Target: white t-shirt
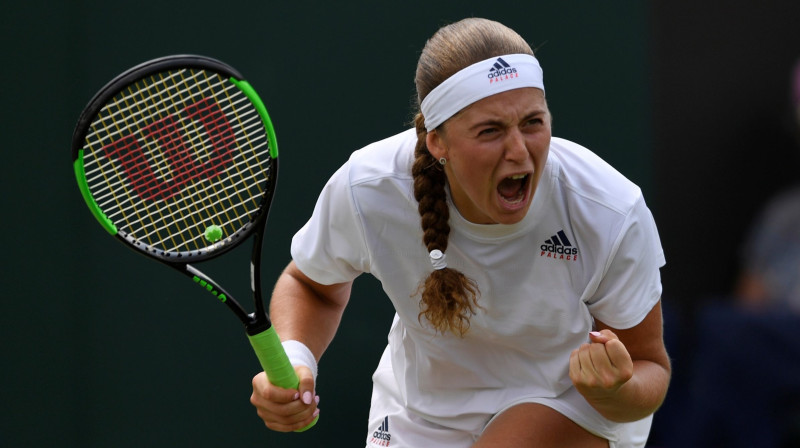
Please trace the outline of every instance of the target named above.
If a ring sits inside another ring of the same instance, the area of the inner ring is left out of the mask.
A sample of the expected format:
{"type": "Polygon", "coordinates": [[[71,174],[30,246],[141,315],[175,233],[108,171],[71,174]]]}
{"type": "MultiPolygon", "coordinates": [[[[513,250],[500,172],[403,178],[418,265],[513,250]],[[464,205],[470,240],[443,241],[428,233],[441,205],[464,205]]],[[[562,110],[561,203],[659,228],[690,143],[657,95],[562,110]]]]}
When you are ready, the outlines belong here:
{"type": "Polygon", "coordinates": [[[399,389],[409,409],[432,421],[472,430],[482,422],[469,416],[496,412],[521,396],[557,397],[572,387],[568,374],[570,351],[587,341],[595,318],[614,328],[626,329],[638,324],[659,300],[661,293],[659,269],[665,262],[656,227],[639,188],[590,151],[569,141],[553,137],[546,165],[527,216],[515,225],[480,225],[467,222],[449,202],[451,231],[446,253],[448,266],[459,270],[479,284],[481,309],[473,317],[466,337],[436,333],[424,319],[420,320],[418,285],[433,270],[424,244],[411,173],[416,135],[412,129],[358,150],[333,176],[322,191],[310,221],[293,237],[292,256],[299,269],[318,283],[329,284],[347,282],[365,272],[375,275],[398,312],[389,337],[392,364],[399,389]]]}

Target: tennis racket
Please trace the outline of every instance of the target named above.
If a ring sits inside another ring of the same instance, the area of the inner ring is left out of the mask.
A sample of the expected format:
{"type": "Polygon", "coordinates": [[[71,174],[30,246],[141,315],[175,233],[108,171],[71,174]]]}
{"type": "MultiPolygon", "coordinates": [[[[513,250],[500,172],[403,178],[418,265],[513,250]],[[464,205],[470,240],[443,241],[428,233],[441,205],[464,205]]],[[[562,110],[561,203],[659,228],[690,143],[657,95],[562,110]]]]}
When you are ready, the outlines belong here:
{"type": "Polygon", "coordinates": [[[175,55],[152,60],[129,69],[112,80],[92,98],[80,116],[72,140],[73,167],[79,188],[91,212],[105,230],[134,251],[161,262],[179,271],[227,306],[241,321],[258,358],[271,383],[284,388],[297,389],[299,381],[265,310],[261,292],[261,256],[264,231],[277,180],[278,152],[274,131],[266,109],[251,85],[232,67],[211,58],[192,55],[175,55]],[[251,236],[253,240],[250,271],[254,310],[251,314],[224,288],[192,265],[227,253],[251,236]]]}

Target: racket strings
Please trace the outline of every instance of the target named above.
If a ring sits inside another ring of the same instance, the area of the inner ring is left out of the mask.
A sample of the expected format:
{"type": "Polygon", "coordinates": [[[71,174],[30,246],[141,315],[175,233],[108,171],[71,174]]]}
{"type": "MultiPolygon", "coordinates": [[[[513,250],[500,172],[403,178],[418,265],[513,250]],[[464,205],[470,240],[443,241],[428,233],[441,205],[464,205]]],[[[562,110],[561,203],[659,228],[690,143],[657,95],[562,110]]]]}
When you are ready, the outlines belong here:
{"type": "MultiPolygon", "coordinates": [[[[100,139],[106,139],[113,140],[122,136],[133,133],[152,121],[152,116],[163,116],[164,112],[175,105],[186,92],[170,92],[170,87],[165,83],[186,70],[182,70],[170,74],[158,81],[151,77],[149,82],[145,84],[128,86],[129,95],[123,96],[127,101],[123,107],[116,103],[114,108],[105,107],[106,117],[98,117],[94,125],[99,126],[105,123],[105,128],[95,128],[86,136],[88,141],[93,133],[100,139]],[[134,101],[135,96],[138,91],[157,92],[158,100],[153,97],[143,97],[134,101]]],[[[214,86],[210,86],[196,92],[201,97],[208,94],[214,86]]],[[[221,89],[235,89],[234,84],[215,86],[221,89]]],[[[199,72],[192,74],[189,83],[193,78],[195,83],[200,84],[195,80],[201,76],[199,72]]]]}
{"type": "MultiPolygon", "coordinates": [[[[165,239],[158,240],[161,231],[168,231],[175,219],[183,219],[187,226],[185,230],[196,230],[202,233],[204,229],[198,227],[210,216],[217,218],[230,212],[238,210],[247,205],[246,201],[253,199],[260,200],[263,194],[259,194],[236,203],[232,203],[228,200],[229,206],[225,209],[215,208],[214,213],[210,215],[203,209],[193,211],[191,202],[182,208],[174,210],[168,210],[166,206],[156,211],[162,218],[152,220],[150,227],[143,230],[148,233],[143,234],[140,239],[154,241],[151,245],[162,247],[165,239]],[[189,225],[185,218],[191,218],[193,224],[189,225]],[[170,214],[163,215],[164,211],[170,214]]],[[[249,182],[254,178],[243,178],[238,183],[223,186],[227,199],[235,195],[240,196],[244,193],[249,193],[249,182]]],[[[221,227],[234,225],[238,228],[243,225],[240,215],[223,222],[216,222],[221,227]]],[[[205,193],[214,186],[209,186],[195,194],[200,195],[205,193]]]]}
{"type": "MultiPolygon", "coordinates": [[[[212,92],[211,94],[217,102],[214,104],[229,104],[231,101],[231,97],[228,91],[223,89],[218,92],[212,92]],[[225,95],[225,101],[220,101],[219,95],[225,95]]],[[[227,212],[234,210],[230,208],[215,208],[215,212],[220,218],[224,218],[228,224],[233,222],[227,212]]],[[[240,206],[244,206],[244,201],[240,193],[237,191],[236,195],[238,198],[240,206]]],[[[207,72],[202,72],[205,82],[208,83],[212,82],[209,77],[207,72]]],[[[241,172],[236,169],[236,175],[241,177],[241,172]]],[[[230,196],[227,202],[230,203],[234,196],[230,196]]],[[[185,84],[187,80],[183,78],[183,74],[180,75],[185,84]]],[[[238,114],[233,114],[230,118],[235,118],[238,114]]],[[[240,164],[235,164],[234,168],[240,167],[240,164]]],[[[257,209],[258,205],[258,201],[254,205],[257,209]]],[[[233,108],[234,112],[239,108],[233,108]]],[[[215,202],[212,206],[216,207],[215,202]]]]}
{"type": "MultiPolygon", "coordinates": [[[[256,132],[261,124],[260,118],[255,110],[252,109],[238,115],[241,117],[248,117],[243,121],[240,120],[242,124],[241,128],[236,130],[236,139],[239,140],[245,131],[256,132]]],[[[150,142],[146,140],[147,156],[151,158],[157,167],[163,168],[164,164],[162,159],[165,157],[158,147],[150,142]]],[[[101,165],[91,168],[92,165],[96,165],[103,162],[110,163],[101,159],[86,160],[86,174],[92,181],[97,174],[102,175],[102,171],[105,167],[101,165]]],[[[188,143],[195,148],[203,146],[199,142],[207,136],[204,131],[199,132],[193,131],[188,131],[189,138],[188,143]]],[[[151,162],[143,158],[132,167],[139,168],[143,167],[151,162]]],[[[98,195],[96,199],[102,200],[104,195],[98,195]]],[[[207,155],[199,154],[198,158],[208,157],[207,155]]],[[[169,172],[162,177],[170,177],[169,172]]],[[[125,182],[121,178],[119,182],[125,182]]],[[[111,180],[105,182],[111,184],[111,180]]],[[[251,148],[255,147],[251,143],[251,148]]]]}
{"type": "MultiPolygon", "coordinates": [[[[195,166],[191,167],[185,175],[194,177],[201,175],[195,172],[201,165],[204,169],[211,161],[217,160],[223,163],[228,160],[230,149],[227,144],[218,146],[212,141],[218,157],[214,157],[201,151],[195,154],[200,162],[195,166]],[[203,159],[209,159],[204,164],[203,159]]],[[[209,123],[201,118],[203,121],[203,126],[199,126],[196,121],[192,121],[190,126],[186,130],[190,140],[190,146],[201,148],[206,148],[201,145],[195,145],[192,139],[204,136],[211,140],[211,133],[201,131],[200,128],[205,129],[211,129],[209,123]]],[[[202,198],[198,201],[192,201],[191,204],[195,210],[215,210],[212,216],[217,216],[215,205],[215,201],[221,199],[217,196],[211,194],[202,198]]],[[[180,87],[177,82],[177,78],[165,78],[162,73],[158,77],[166,83],[166,79],[171,79],[173,87],[177,89],[191,89],[191,84],[194,80],[186,80],[182,71],[177,74],[181,79],[180,87]]],[[[198,225],[194,218],[197,213],[189,213],[187,216],[191,219],[192,225],[188,221],[184,221],[185,231],[179,234],[184,243],[186,242],[185,235],[190,231],[196,229],[198,225]]],[[[200,103],[207,103],[207,99],[205,98],[199,102],[191,105],[187,105],[185,99],[181,98],[181,105],[185,111],[191,109],[198,111],[201,109],[200,103]]],[[[154,244],[160,247],[166,240],[160,240],[154,244]]],[[[224,116],[213,118],[211,119],[222,121],[224,116]]],[[[193,184],[188,191],[197,191],[193,184]]],[[[150,239],[152,235],[152,231],[144,237],[150,239]]],[[[181,159],[180,166],[186,166],[185,162],[181,159]]],[[[156,235],[160,236],[159,229],[156,229],[156,235]]],[[[195,115],[195,112],[190,112],[189,117],[195,115]]],[[[225,129],[229,135],[230,130],[226,127],[225,129]]],[[[175,244],[174,239],[170,236],[170,240],[175,244]]],[[[207,77],[202,80],[208,82],[207,77]]],[[[208,169],[217,168],[215,166],[208,169]]],[[[205,176],[211,178],[211,175],[205,176]]],[[[188,158],[188,151],[186,154],[188,158]]]]}
{"type": "MultiPolygon", "coordinates": [[[[248,144],[250,148],[250,152],[254,150],[254,140],[257,139],[257,135],[254,132],[252,140],[248,132],[252,131],[253,127],[244,125],[253,118],[252,114],[248,119],[244,121],[245,116],[241,116],[238,114],[236,114],[236,118],[239,123],[238,129],[242,130],[244,139],[248,144]]],[[[228,102],[231,102],[230,91],[224,90],[220,93],[226,95],[228,102]]],[[[255,173],[253,173],[253,167],[252,163],[247,165],[251,177],[255,177],[255,173]]],[[[253,201],[253,206],[258,207],[258,202],[253,201]]],[[[235,102],[232,104],[236,104],[239,102],[235,102]]],[[[259,124],[260,122],[260,115],[259,117],[259,124]]]]}
{"type": "MultiPolygon", "coordinates": [[[[114,123],[118,133],[130,130],[149,122],[154,123],[141,128],[147,129],[171,116],[166,114],[173,112],[163,108],[169,103],[165,103],[159,91],[153,92],[154,82],[149,84],[144,84],[144,88],[135,90],[129,85],[127,89],[129,96],[120,98],[125,104],[124,108],[119,105],[120,99],[115,97],[115,104],[117,111],[127,112],[116,117],[114,123]],[[152,103],[158,105],[163,109],[156,108],[148,103],[148,99],[153,102],[157,97],[160,101],[152,103]],[[147,117],[145,121],[141,120],[131,123],[132,119],[138,116],[147,117]],[[131,111],[135,108],[139,115],[131,111]],[[123,126],[119,126],[122,119],[123,126]],[[138,93],[139,99],[135,99],[138,93]]],[[[166,167],[163,162],[164,158],[162,151],[157,151],[158,145],[153,145],[153,140],[142,139],[147,155],[136,153],[138,162],[133,163],[128,159],[126,170],[132,178],[137,176],[131,173],[147,172],[150,167],[146,157],[153,159],[156,172],[151,174],[163,178],[165,177],[166,167]]],[[[131,219],[135,215],[140,226],[147,219],[152,219],[155,215],[151,213],[142,216],[138,207],[132,206],[127,209],[132,212],[130,216],[122,216],[123,222],[131,223],[131,219]]],[[[128,200],[132,202],[134,197],[121,186],[123,181],[122,176],[117,172],[116,191],[126,191],[128,200]]],[[[142,198],[142,183],[141,179],[134,185],[139,187],[138,195],[142,198]]],[[[174,234],[170,236],[173,246],[177,245],[174,234]]],[[[119,200],[116,194],[112,197],[119,207],[119,200]]],[[[133,139],[133,133],[127,137],[133,139]]],[[[151,82],[155,78],[150,77],[151,82]]],[[[135,139],[133,143],[139,143],[135,139]]],[[[152,184],[152,181],[144,184],[152,184]]]]}
{"type": "Polygon", "coordinates": [[[233,235],[256,217],[270,177],[269,143],[259,114],[244,94],[224,77],[202,70],[179,70],[137,81],[101,110],[87,135],[84,160],[88,185],[99,207],[120,230],[152,247],[170,252],[200,250],[210,245],[203,235],[205,229],[213,224],[221,227],[226,236],[233,235]]]}
{"type": "MultiPolygon", "coordinates": [[[[199,213],[196,204],[209,195],[214,188],[221,187],[215,183],[203,187],[199,190],[195,189],[190,195],[184,198],[188,204],[181,209],[170,212],[172,204],[166,203],[150,211],[151,218],[157,214],[162,216],[161,220],[153,219],[153,224],[157,225],[161,221],[170,221],[183,214],[193,216],[189,208],[193,208],[199,213]]],[[[254,148],[259,151],[238,162],[237,166],[243,165],[249,167],[256,165],[259,158],[268,157],[269,147],[263,142],[254,148]]],[[[237,182],[222,186],[226,191],[235,186],[239,194],[247,190],[241,188],[241,184],[247,182],[251,183],[260,181],[262,176],[257,173],[252,173],[247,177],[242,177],[237,182]]],[[[140,206],[140,201],[132,201],[128,206],[117,207],[115,211],[106,216],[113,220],[125,215],[135,213],[136,207],[140,206]]],[[[117,199],[112,192],[107,192],[111,187],[106,185],[96,200],[102,209],[110,209],[111,205],[109,202],[117,199]]],[[[252,196],[253,201],[260,201],[261,194],[252,196]]],[[[269,177],[266,172],[263,177],[269,177]]]]}
{"type": "MultiPolygon", "coordinates": [[[[161,151],[154,151],[153,148],[152,140],[144,140],[147,155],[152,158],[157,171],[156,175],[163,177],[167,174],[163,163],[164,155],[161,151]]],[[[133,99],[136,99],[137,92],[140,99],[134,102],[134,106],[140,115],[144,113],[142,109],[142,105],[147,106],[147,98],[155,98],[151,92],[151,86],[147,85],[145,89],[135,91],[129,86],[127,90],[133,99]],[[148,96],[143,93],[147,90],[148,96]]],[[[159,119],[154,123],[158,123],[170,116],[160,112],[154,108],[159,119]]],[[[129,208],[137,218],[140,224],[143,220],[142,215],[134,208],[129,208]]],[[[132,168],[136,172],[147,169],[145,167],[138,165],[132,168]]],[[[123,98],[127,108],[131,109],[130,101],[128,98],[123,98]]],[[[145,161],[145,157],[141,157],[139,164],[145,161]]],[[[172,244],[176,245],[175,239],[171,236],[172,244]]],[[[128,195],[129,201],[131,198],[130,193],[128,195]]],[[[122,179],[118,175],[118,180],[122,179]]],[[[104,149],[109,147],[105,145],[104,149]]],[[[130,117],[134,115],[126,115],[130,117]]],[[[153,125],[145,127],[148,128],[153,125]]]]}
{"type": "MultiPolygon", "coordinates": [[[[257,164],[259,158],[264,158],[269,156],[269,149],[265,141],[253,147],[255,152],[248,157],[237,163],[237,165],[244,165],[250,167],[257,164]]],[[[98,189],[98,194],[96,200],[102,209],[109,209],[111,205],[109,201],[115,201],[117,198],[113,195],[113,191],[110,191],[113,185],[105,185],[98,189]]],[[[196,196],[201,195],[207,195],[209,190],[217,185],[209,185],[200,190],[195,192],[184,198],[196,207],[196,203],[201,200],[196,196]]],[[[121,214],[133,213],[135,205],[139,205],[139,202],[132,201],[130,205],[123,207],[118,207],[116,211],[108,215],[109,218],[114,218],[121,214]]],[[[259,175],[255,173],[250,176],[239,181],[240,183],[246,180],[256,180],[259,175]]],[[[170,207],[170,205],[165,205],[155,210],[156,212],[161,213],[170,207]]],[[[269,177],[268,174],[263,177],[269,177]]]]}

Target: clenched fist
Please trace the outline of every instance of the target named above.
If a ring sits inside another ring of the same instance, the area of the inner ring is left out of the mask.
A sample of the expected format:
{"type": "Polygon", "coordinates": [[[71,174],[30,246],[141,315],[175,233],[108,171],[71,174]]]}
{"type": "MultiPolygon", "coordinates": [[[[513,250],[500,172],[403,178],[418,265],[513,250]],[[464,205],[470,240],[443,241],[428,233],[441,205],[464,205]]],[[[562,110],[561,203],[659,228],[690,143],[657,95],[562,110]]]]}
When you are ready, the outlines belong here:
{"type": "Polygon", "coordinates": [[[632,378],[634,370],[632,358],[625,346],[611,330],[602,330],[601,332],[590,332],[590,342],[583,344],[572,352],[570,358],[569,375],[576,388],[590,403],[612,398],[623,385],[632,378]]]}

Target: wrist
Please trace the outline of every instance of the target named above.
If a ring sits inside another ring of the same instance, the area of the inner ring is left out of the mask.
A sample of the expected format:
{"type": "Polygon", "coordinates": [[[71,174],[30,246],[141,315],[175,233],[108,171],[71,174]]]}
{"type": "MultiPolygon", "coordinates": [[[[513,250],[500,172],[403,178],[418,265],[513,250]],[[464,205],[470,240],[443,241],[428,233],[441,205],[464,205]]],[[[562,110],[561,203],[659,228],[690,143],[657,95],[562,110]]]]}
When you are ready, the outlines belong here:
{"type": "Polygon", "coordinates": [[[315,385],[318,371],[318,366],[315,357],[309,348],[301,342],[296,340],[288,340],[281,343],[292,366],[304,366],[310,369],[313,377],[315,385]]]}

